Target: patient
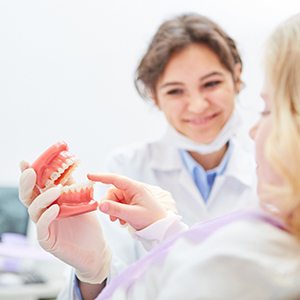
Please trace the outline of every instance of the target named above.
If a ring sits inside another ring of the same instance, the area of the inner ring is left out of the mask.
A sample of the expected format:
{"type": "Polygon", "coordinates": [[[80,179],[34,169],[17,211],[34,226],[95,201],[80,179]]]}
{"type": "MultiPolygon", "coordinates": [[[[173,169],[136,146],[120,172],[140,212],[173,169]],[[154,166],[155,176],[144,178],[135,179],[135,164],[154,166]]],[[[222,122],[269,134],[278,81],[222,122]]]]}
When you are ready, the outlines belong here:
{"type": "MultiPolygon", "coordinates": [[[[120,219],[122,223],[127,223],[136,236],[149,248],[159,244],[150,253],[109,283],[97,281],[97,278],[103,278],[103,260],[107,246],[99,236],[95,236],[95,245],[89,245],[76,242],[76,236],[70,237],[75,246],[72,251],[65,251],[70,248],[66,241],[58,241],[62,232],[69,228],[57,227],[56,218],[59,212],[58,204],[51,205],[59,195],[59,187],[53,188],[44,193],[51,197],[42,196],[33,201],[27,196],[30,216],[36,222],[39,241],[42,247],[75,268],[83,299],[141,299],[145,300],[188,299],[300,299],[300,181],[299,177],[300,159],[300,15],[296,15],[279,26],[268,40],[265,57],[265,82],[262,94],[265,104],[260,120],[250,132],[256,143],[257,174],[259,179],[258,191],[262,209],[258,211],[241,211],[199,224],[187,231],[187,226],[181,223],[178,215],[166,211],[160,202],[161,196],[165,202],[166,193],[154,187],[115,174],[89,174],[91,180],[114,185],[108,192],[105,200],[99,206],[100,210],[110,216],[112,220],[120,219]],[[86,255],[75,256],[78,247],[86,255]],[[100,247],[95,253],[96,246],[100,247]]],[[[78,230],[78,235],[89,234],[90,227],[86,221],[78,230]]],[[[27,190],[23,190],[21,194],[26,196],[27,190]]]]}

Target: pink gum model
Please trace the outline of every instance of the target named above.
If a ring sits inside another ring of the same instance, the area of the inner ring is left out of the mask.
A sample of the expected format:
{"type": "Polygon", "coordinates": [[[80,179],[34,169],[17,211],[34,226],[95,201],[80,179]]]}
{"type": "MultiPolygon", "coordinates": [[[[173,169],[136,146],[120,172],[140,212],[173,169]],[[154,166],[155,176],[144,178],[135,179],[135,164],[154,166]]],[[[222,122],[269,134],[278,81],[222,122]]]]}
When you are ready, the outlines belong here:
{"type": "Polygon", "coordinates": [[[44,191],[53,186],[60,184],[64,185],[61,196],[52,204],[58,204],[60,207],[59,217],[64,217],[73,216],[89,212],[97,209],[98,203],[93,198],[93,185],[91,182],[86,185],[82,185],[76,184],[66,185],[72,173],[78,164],[78,160],[74,155],[69,152],[68,145],[64,142],[60,142],[53,145],[44,152],[31,166],[35,171],[37,175],[37,185],[40,191],[44,191]]]}

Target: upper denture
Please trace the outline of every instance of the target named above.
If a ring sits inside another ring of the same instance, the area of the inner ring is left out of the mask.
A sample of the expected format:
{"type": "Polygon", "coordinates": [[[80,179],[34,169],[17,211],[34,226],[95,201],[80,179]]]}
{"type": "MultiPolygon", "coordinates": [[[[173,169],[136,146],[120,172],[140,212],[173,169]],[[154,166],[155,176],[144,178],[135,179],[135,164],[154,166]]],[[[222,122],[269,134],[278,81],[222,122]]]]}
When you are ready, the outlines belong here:
{"type": "Polygon", "coordinates": [[[68,151],[68,147],[66,143],[64,142],[60,142],[55,144],[50,147],[41,155],[35,161],[32,165],[32,167],[35,171],[37,175],[37,184],[41,189],[45,188],[46,184],[46,183],[50,178],[53,172],[58,171],[52,168],[55,168],[55,162],[61,160],[62,160],[61,164],[62,163],[68,159],[71,154],[67,155],[68,151]]]}

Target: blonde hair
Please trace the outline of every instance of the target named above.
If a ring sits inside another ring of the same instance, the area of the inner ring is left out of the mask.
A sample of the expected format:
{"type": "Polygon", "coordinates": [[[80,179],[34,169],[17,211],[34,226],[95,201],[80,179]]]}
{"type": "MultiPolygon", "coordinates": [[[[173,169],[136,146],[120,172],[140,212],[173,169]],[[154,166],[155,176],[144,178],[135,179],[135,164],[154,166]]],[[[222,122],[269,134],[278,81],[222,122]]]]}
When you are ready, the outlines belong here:
{"type": "Polygon", "coordinates": [[[279,199],[278,203],[278,208],[282,213],[285,220],[295,234],[300,238],[300,135],[300,14],[297,14],[286,21],[279,26],[270,37],[266,45],[265,62],[265,68],[266,76],[272,88],[273,94],[271,95],[272,101],[272,113],[273,123],[272,132],[266,144],[266,156],[285,184],[279,187],[272,187],[272,193],[276,193],[276,198],[279,199]]]}

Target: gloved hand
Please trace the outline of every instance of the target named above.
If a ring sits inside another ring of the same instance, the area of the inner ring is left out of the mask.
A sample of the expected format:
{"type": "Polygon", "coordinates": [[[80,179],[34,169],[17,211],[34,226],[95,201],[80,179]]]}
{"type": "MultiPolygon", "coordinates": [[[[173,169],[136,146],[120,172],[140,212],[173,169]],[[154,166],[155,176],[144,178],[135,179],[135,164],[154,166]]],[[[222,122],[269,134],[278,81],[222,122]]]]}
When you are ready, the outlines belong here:
{"type": "Polygon", "coordinates": [[[112,221],[119,219],[121,224],[129,223],[135,230],[141,230],[157,221],[166,217],[170,211],[177,213],[175,202],[170,193],[158,187],[132,180],[126,177],[113,174],[88,174],[88,178],[93,181],[111,184],[114,186],[108,190],[104,198],[106,199],[100,203],[99,208],[101,211],[109,215],[112,221]]]}
{"type": "Polygon", "coordinates": [[[51,205],[61,194],[61,186],[51,188],[40,194],[36,187],[36,173],[32,168],[28,168],[28,163],[21,163],[22,173],[20,177],[19,188],[19,196],[24,205],[28,207],[28,211],[31,219],[36,224],[38,241],[42,248],[51,253],[59,259],[75,268],[77,277],[80,281],[95,284],[102,283],[109,273],[111,260],[111,252],[103,236],[101,227],[97,212],[93,212],[66,218],[56,219],[59,212],[59,205],[55,204],[51,205]]]}

